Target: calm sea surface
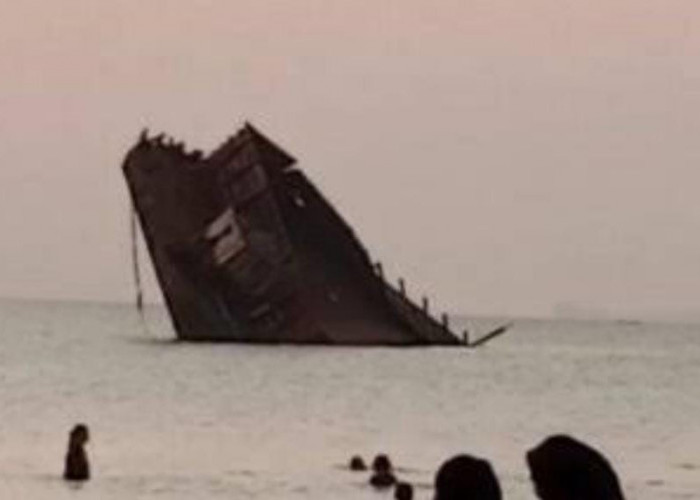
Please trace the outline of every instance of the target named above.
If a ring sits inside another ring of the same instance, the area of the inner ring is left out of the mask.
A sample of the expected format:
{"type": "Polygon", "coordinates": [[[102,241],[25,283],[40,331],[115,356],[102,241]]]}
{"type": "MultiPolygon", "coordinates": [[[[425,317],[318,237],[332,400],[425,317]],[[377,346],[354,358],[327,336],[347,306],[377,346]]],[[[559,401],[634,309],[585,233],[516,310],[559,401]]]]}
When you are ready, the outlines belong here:
{"type": "MultiPolygon", "coordinates": [[[[599,448],[613,462],[629,499],[700,499],[700,326],[516,320],[513,331],[481,349],[429,348],[424,349],[289,347],[225,345],[192,345],[173,342],[167,318],[160,307],[148,310],[146,331],[131,308],[122,306],[0,301],[0,498],[50,500],[67,499],[390,499],[391,493],[376,493],[365,485],[366,475],[347,472],[342,466],[354,452],[370,458],[379,451],[388,452],[400,469],[400,475],[417,486],[417,499],[431,499],[433,473],[444,459],[461,451],[489,458],[500,477],[507,500],[534,499],[522,454],[549,434],[567,432],[599,448]],[[88,423],[93,433],[89,449],[95,479],[79,489],[66,486],[60,479],[68,429],[78,420],[88,423]]],[[[484,332],[499,321],[469,320],[469,326],[484,332]]]]}

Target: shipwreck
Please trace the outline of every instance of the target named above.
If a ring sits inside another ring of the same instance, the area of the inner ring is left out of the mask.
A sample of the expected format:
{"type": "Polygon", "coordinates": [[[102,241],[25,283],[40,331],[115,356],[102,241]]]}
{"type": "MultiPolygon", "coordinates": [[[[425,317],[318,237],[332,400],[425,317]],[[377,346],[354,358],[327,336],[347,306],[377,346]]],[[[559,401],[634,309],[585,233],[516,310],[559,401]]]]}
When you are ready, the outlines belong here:
{"type": "Polygon", "coordinates": [[[353,345],[464,345],[465,340],[451,331],[446,314],[436,319],[429,311],[427,298],[416,304],[407,296],[402,280],[396,287],[386,281],[380,264],[374,263],[349,225],[296,165],[295,159],[249,124],[209,155],[187,150],[184,145],[162,135],[150,137],[146,130],[124,158],[123,169],[132,201],[177,337],[189,341],[211,341],[353,345]]]}

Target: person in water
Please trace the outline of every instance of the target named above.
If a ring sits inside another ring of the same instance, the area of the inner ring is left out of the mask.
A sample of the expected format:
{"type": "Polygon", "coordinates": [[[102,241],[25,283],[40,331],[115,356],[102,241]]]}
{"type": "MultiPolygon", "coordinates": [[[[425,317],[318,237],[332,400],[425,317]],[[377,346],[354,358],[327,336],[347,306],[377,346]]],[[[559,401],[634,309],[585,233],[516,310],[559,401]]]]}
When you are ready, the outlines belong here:
{"type": "Polygon", "coordinates": [[[364,461],[361,456],[357,455],[355,455],[350,459],[349,466],[350,470],[355,471],[366,471],[367,467],[364,461]]]}
{"type": "Polygon", "coordinates": [[[565,435],[556,435],[548,438],[535,448],[527,453],[526,458],[537,496],[542,500],[625,500],[617,476],[608,461],[596,450],[585,444],[565,435]]]}
{"type": "Polygon", "coordinates": [[[64,479],[72,481],[87,481],[90,477],[90,469],[86,452],[84,447],[89,440],[89,432],[88,427],[84,424],[77,424],[71,431],[69,437],[68,449],[65,459],[64,479]]]}
{"type": "Polygon", "coordinates": [[[371,485],[377,488],[387,488],[392,486],[396,483],[396,479],[393,473],[393,467],[389,458],[386,454],[380,454],[375,457],[372,464],[373,473],[369,481],[371,485]]]}
{"type": "Polygon", "coordinates": [[[395,487],[394,492],[394,500],[413,500],[413,488],[410,483],[402,482],[398,482],[395,487]]]}
{"type": "Polygon", "coordinates": [[[435,500],[501,500],[502,495],[499,483],[488,461],[467,455],[458,455],[449,459],[441,465],[436,475],[435,482],[435,500]]]}

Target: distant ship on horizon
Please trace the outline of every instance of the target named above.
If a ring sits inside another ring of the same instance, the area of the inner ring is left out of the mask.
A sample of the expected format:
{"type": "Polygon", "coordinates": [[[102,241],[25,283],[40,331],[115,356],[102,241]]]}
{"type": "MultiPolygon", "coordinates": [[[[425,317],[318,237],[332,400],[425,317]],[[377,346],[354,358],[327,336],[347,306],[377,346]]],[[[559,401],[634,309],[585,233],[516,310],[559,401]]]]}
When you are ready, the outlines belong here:
{"type": "Polygon", "coordinates": [[[381,264],[373,263],[355,233],[300,169],[293,158],[248,123],[239,132],[206,157],[200,151],[188,152],[183,145],[161,136],[149,137],[146,130],[128,153],[122,165],[134,207],[178,338],[183,340],[348,345],[464,345],[467,341],[451,331],[446,314],[439,320],[431,315],[426,298],[420,306],[407,297],[402,281],[396,288],[385,281],[381,264]]]}

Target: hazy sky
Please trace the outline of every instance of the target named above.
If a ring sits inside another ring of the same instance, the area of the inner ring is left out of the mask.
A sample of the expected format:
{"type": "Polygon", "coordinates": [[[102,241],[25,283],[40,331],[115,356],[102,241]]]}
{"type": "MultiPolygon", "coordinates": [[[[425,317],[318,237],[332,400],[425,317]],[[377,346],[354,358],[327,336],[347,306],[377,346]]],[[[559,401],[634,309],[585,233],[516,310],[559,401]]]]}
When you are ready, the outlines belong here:
{"type": "Polygon", "coordinates": [[[128,299],[133,295],[129,263],[128,200],[120,169],[121,159],[143,126],[169,132],[194,146],[212,149],[247,118],[295,155],[301,166],[340,208],[375,257],[383,260],[391,276],[406,276],[411,293],[428,292],[439,307],[470,312],[544,314],[560,301],[623,309],[700,309],[700,4],[697,0],[286,0],[184,1],[0,0],[0,296],[128,299]]]}

